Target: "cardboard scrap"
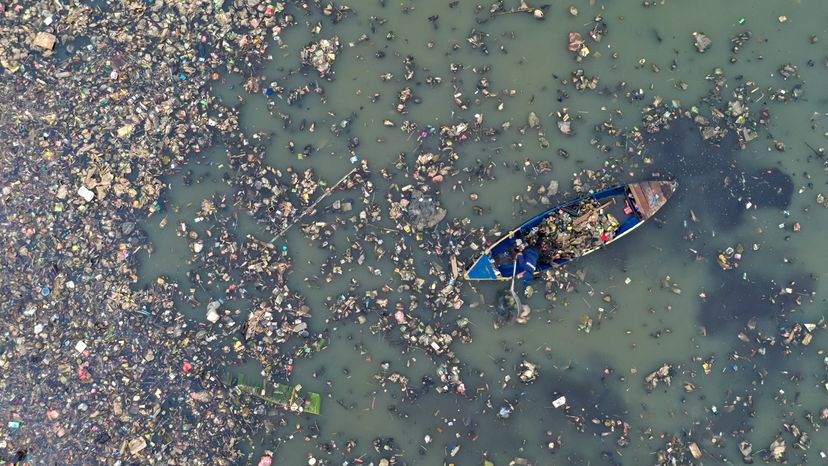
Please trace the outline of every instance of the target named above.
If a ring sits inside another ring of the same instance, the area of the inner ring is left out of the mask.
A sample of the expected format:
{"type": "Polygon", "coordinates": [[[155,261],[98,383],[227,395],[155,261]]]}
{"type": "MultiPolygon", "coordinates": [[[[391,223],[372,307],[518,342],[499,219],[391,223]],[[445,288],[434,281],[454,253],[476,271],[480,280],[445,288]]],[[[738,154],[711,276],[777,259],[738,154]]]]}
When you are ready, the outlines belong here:
{"type": "Polygon", "coordinates": [[[57,40],[56,36],[50,33],[46,32],[39,32],[35,38],[33,44],[46,50],[52,50],[57,40]]]}

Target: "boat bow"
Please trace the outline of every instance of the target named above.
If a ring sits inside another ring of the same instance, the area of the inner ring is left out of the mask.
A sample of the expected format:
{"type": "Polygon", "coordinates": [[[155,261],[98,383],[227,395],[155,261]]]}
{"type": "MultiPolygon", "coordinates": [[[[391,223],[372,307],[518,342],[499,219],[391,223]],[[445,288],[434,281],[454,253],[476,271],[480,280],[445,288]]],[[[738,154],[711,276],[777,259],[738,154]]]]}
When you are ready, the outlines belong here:
{"type": "Polygon", "coordinates": [[[484,253],[468,270],[465,275],[466,280],[482,280],[497,279],[498,275],[493,267],[491,258],[488,253],[484,253]]]}

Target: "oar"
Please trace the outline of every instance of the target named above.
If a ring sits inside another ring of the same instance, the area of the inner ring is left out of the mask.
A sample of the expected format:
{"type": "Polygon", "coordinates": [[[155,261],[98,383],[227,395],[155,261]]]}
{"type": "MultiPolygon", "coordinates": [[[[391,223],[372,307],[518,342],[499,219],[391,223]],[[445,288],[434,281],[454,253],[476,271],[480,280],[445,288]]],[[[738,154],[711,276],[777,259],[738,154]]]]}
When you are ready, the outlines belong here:
{"type": "Polygon", "coordinates": [[[510,290],[513,298],[516,301],[518,310],[518,315],[522,310],[522,305],[520,300],[517,294],[514,289],[516,274],[517,257],[513,264],[513,272],[511,286],[510,290]]]}

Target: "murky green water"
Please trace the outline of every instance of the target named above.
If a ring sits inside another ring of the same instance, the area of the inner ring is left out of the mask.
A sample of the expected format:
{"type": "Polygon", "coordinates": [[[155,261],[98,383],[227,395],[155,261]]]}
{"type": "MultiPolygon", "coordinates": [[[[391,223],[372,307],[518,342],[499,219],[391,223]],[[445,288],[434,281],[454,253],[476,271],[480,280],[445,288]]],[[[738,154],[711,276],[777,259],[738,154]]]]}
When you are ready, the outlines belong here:
{"type": "MultiPolygon", "coordinates": [[[[241,122],[250,135],[261,130],[270,136],[266,163],[279,168],[312,169],[332,183],[351,169],[348,138],[359,137],[358,155],[375,170],[392,167],[401,152],[411,160],[436,145],[398,129],[406,118],[423,127],[468,121],[480,114],[486,127],[512,123],[493,140],[469,141],[460,147],[459,169],[494,160],[496,180],[481,184],[461,172],[443,181],[439,194],[451,217],[470,218],[472,226],[514,225],[545,208],[513,201],[528,188],[559,180],[562,192],[555,200],[569,199],[572,174],[583,169],[601,169],[609,158],[590,144],[594,126],[608,119],[622,130],[640,126],[641,108],[657,96],[693,107],[711,88],[706,76],[721,66],[732,87],[751,79],[763,90],[803,84],[803,98],[791,103],[759,102],[751,110],[767,107],[771,115],[769,130],[741,151],[728,139],[719,148],[703,143],[692,125],[679,123],[647,146],[648,165],[639,155],[624,160],[625,180],[672,175],[682,188],[655,220],[613,247],[572,264],[569,271],[585,273],[586,282],[548,302],[540,292],[526,302],[533,310],[529,324],[495,328],[492,308],[500,283],[467,286],[465,307],[452,313],[472,320],[473,343],[452,345],[465,366],[463,373],[469,398],[431,392],[405,404],[398,385],[379,386],[373,378],[383,360],[413,381],[435,374],[436,366],[424,352],[401,353],[396,336],[373,335],[367,325],[328,321],[326,299],[345,291],[353,277],[364,291],[398,283],[391,260],[369,257],[329,285],[313,284],[327,255],[297,227],[275,244],[288,246],[295,267],[287,282],[308,299],[312,332],[331,331],[330,347],[296,366],[292,380],[324,395],[322,417],[283,415],[288,425],[257,436],[251,462],[265,449],[275,450],[276,464],[305,465],[310,454],[342,465],[340,452],[328,457],[304,438],[311,426],[339,445],[353,438],[367,458],[378,458],[370,444],[375,437],[394,437],[408,464],[482,464],[484,455],[499,466],[520,455],[538,464],[652,464],[671,435],[683,435],[702,446],[705,464],[741,463],[735,439],[748,438],[756,451],[766,447],[786,423],[796,423],[813,437],[810,450],[787,450],[792,462],[819,459],[828,438],[803,420],[804,411],[817,412],[826,405],[824,336],[817,331],[812,344],[783,357],[778,344],[757,355],[736,336],[752,316],[766,335],[776,335],[779,324],[817,321],[823,315],[827,252],[821,245],[828,220],[814,198],[827,188],[823,162],[808,148],[826,145],[825,85],[828,4],[817,1],[657,1],[648,9],[639,1],[573,1],[581,13],[571,18],[566,2],[551,2],[542,22],[522,13],[489,18],[487,4],[478,13],[473,2],[375,2],[352,2],[353,16],[335,26],[321,16],[305,16],[270,49],[273,59],[261,76],[287,88],[317,83],[324,89],[324,99],[311,92],[295,107],[277,98],[269,112],[266,95],[249,95],[241,89],[242,76],[226,76],[213,95],[241,108],[241,122]],[[321,37],[339,36],[343,44],[332,83],[297,73],[300,48],[314,38],[309,29],[322,23],[321,37]],[[565,48],[568,31],[588,32],[596,15],[601,15],[609,33],[580,65],[565,48]],[[666,361],[676,368],[672,387],[645,393],[643,377],[666,361]],[[631,424],[630,445],[619,449],[616,435],[599,436],[606,429],[591,424],[608,416],[631,424]],[[715,263],[718,252],[739,243],[746,247],[738,269],[724,271],[715,263]],[[579,68],[600,79],[597,90],[579,92],[563,81],[579,68]],[[586,432],[579,432],[552,400],[562,393],[586,420],[586,432]],[[528,386],[517,382],[515,368],[524,358],[540,365],[540,379],[528,386]],[[553,116],[565,105],[576,118],[573,137],[559,134],[553,116]],[[394,111],[397,93],[407,84],[419,99],[403,116],[394,111]],[[553,170],[540,176],[511,167],[526,160],[551,160],[553,170]],[[733,199],[739,181],[748,186],[767,184],[766,195],[733,199]],[[714,43],[705,54],[696,53],[690,36],[693,31],[705,32],[714,43]],[[539,147],[537,130],[526,127],[531,110],[539,114],[549,148],[539,147]],[[730,38],[748,29],[753,35],[738,54],[731,53],[730,38]],[[796,64],[801,77],[782,80],[777,71],[784,62],[796,64]],[[509,420],[498,419],[496,412],[507,399],[517,409],[509,420]],[[484,34],[487,53],[466,41],[474,30],[484,34]],[[404,58],[413,56],[415,77],[403,82],[404,58]],[[451,101],[456,92],[472,100],[464,112],[451,101]],[[577,330],[583,315],[594,319],[590,334],[577,330]],[[788,286],[802,295],[801,305],[779,291],[788,286]],[[349,117],[352,123],[337,136],[329,129],[349,117]],[[624,93],[641,88],[646,97],[630,102],[624,93]],[[791,180],[770,179],[769,169],[778,169],[791,180]],[[487,97],[477,89],[481,77],[489,81],[487,97]],[[715,362],[708,376],[701,367],[711,356],[715,362]],[[296,156],[308,144],[314,148],[309,158],[296,156]],[[773,149],[773,138],[785,142],[786,152],[773,149]],[[563,442],[551,451],[546,445],[560,435],[563,442]],[[721,448],[710,443],[714,435],[725,437],[721,448]],[[790,201],[773,190],[785,185],[790,201]],[[692,394],[681,389],[684,382],[696,385],[692,394]],[[462,448],[453,459],[447,452],[457,444],[462,448]],[[386,72],[395,75],[385,83],[378,77],[386,72]],[[791,232],[793,222],[801,223],[801,232],[791,232]],[[384,127],[386,118],[398,127],[384,127]],[[569,95],[560,103],[559,90],[569,95]]],[[[223,147],[215,147],[191,162],[193,183],[185,183],[184,172],[167,180],[166,209],[145,224],[156,252],[142,261],[144,283],[163,275],[190,288],[191,250],[175,232],[180,221],[201,232],[208,226],[192,222],[201,200],[219,193],[232,197],[232,188],[221,176],[232,177],[223,147]],[[170,224],[163,230],[157,226],[164,215],[170,224]]],[[[241,210],[233,220],[238,236],[273,237],[241,210]]],[[[340,246],[360,238],[360,233],[343,227],[332,242],[340,246]]],[[[204,310],[181,303],[182,313],[203,322],[204,310]]],[[[194,289],[200,300],[222,297],[220,289],[194,289]]],[[[378,204],[390,188],[375,176],[378,204]]],[[[245,314],[244,299],[229,305],[245,314]]],[[[256,365],[246,365],[247,377],[255,377],[256,365]]],[[[418,251],[423,264],[436,259],[418,251]]],[[[615,147],[610,155],[621,158],[624,149],[615,147]]],[[[325,204],[351,195],[334,194],[325,204]]],[[[411,183],[399,172],[396,183],[411,183]]]]}

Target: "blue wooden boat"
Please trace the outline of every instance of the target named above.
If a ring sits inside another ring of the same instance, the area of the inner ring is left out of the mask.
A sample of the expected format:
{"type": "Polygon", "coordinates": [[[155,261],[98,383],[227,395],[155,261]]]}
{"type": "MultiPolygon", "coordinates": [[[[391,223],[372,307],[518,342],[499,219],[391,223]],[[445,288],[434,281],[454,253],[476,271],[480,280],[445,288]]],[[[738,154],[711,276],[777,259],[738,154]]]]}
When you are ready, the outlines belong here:
{"type": "MultiPolygon", "coordinates": [[[[596,246],[579,251],[574,257],[566,257],[556,258],[546,263],[541,260],[537,265],[536,275],[551,268],[561,266],[578,257],[582,257],[624,237],[654,215],[663,206],[676,190],[677,185],[676,181],[646,181],[611,188],[579,198],[555,207],[528,221],[501,238],[486,249],[465,274],[466,280],[511,280],[515,267],[513,259],[515,244],[518,240],[523,238],[548,218],[553,216],[566,214],[574,218],[591,214],[582,210],[587,200],[596,201],[604,213],[618,220],[618,226],[610,239],[596,246]]],[[[594,206],[596,202],[587,202],[588,206],[594,206]]]]}

